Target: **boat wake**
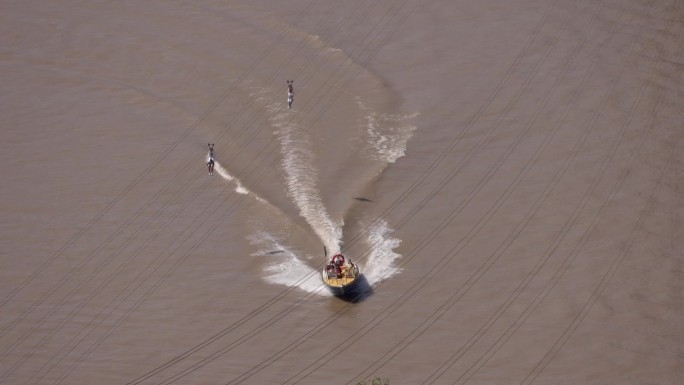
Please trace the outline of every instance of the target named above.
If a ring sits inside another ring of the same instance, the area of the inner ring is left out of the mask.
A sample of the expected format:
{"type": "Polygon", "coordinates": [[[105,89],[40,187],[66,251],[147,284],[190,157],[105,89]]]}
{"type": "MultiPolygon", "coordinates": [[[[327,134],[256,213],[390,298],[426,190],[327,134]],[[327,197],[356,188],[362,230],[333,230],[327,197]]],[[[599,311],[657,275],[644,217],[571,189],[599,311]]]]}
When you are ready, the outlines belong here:
{"type": "MultiPolygon", "coordinates": [[[[258,249],[252,256],[266,259],[265,275],[264,279],[269,283],[291,287],[296,287],[303,291],[323,296],[330,296],[330,293],[321,282],[320,275],[320,267],[312,267],[307,261],[320,259],[318,257],[308,255],[287,245],[287,240],[281,239],[272,233],[265,231],[259,231],[250,237],[250,242],[258,249]]],[[[368,230],[368,238],[365,240],[369,254],[365,262],[357,262],[361,267],[362,273],[369,285],[373,286],[402,272],[400,268],[395,265],[402,256],[394,251],[400,244],[401,240],[393,236],[393,231],[384,220],[379,220],[368,230]]]]}
{"type": "Polygon", "coordinates": [[[417,117],[418,113],[407,115],[379,114],[369,107],[365,105],[360,97],[356,97],[356,103],[361,111],[363,111],[366,122],[366,131],[364,136],[361,141],[363,148],[362,152],[365,157],[371,160],[380,161],[386,164],[393,163],[398,159],[404,156],[406,151],[407,143],[416,130],[416,126],[411,124],[407,124],[406,121],[417,117]]]}
{"type": "Polygon", "coordinates": [[[396,263],[402,256],[394,251],[401,243],[400,239],[393,237],[394,230],[390,228],[385,220],[380,219],[375,221],[373,225],[369,228],[367,242],[369,246],[369,254],[363,270],[366,279],[370,285],[375,285],[400,273],[402,269],[396,266],[396,263]]]}
{"type": "Polygon", "coordinates": [[[291,248],[287,246],[285,241],[277,238],[273,233],[260,231],[250,237],[250,242],[260,248],[251,256],[260,257],[268,257],[269,260],[264,270],[267,275],[263,278],[270,283],[291,287],[295,286],[299,289],[309,293],[314,293],[326,296],[332,295],[324,288],[321,282],[318,270],[313,268],[304,261],[311,258],[304,258],[302,252],[291,248]]]}
{"type": "MultiPolygon", "coordinates": [[[[319,179],[316,159],[308,131],[292,121],[292,113],[280,103],[263,104],[269,116],[269,121],[280,144],[282,160],[281,164],[289,197],[312,230],[327,249],[329,256],[339,253],[342,247],[344,221],[340,218],[336,220],[332,218],[322,199],[318,185],[319,179]]],[[[320,272],[322,267],[320,256],[313,256],[295,247],[291,231],[272,228],[273,224],[262,223],[248,240],[258,249],[252,256],[265,259],[264,278],[269,283],[298,288],[306,292],[329,296],[329,292],[321,282],[320,272]]],[[[366,159],[366,165],[359,182],[359,187],[368,182],[368,178],[379,173],[390,164],[405,155],[407,143],[417,128],[406,121],[418,115],[394,115],[377,113],[362,102],[360,98],[355,98],[357,110],[361,119],[360,134],[349,140],[348,147],[355,149],[357,159],[366,159]]],[[[385,220],[368,218],[364,237],[360,241],[366,244],[364,255],[350,256],[360,267],[362,276],[371,287],[402,272],[397,263],[402,256],[395,251],[402,241],[394,236],[394,231],[385,220]]],[[[261,89],[253,95],[258,102],[268,99],[263,95],[269,91],[261,89]]],[[[352,202],[352,195],[347,199],[352,202]]]]}
{"type": "Polygon", "coordinates": [[[323,242],[327,249],[334,254],[340,251],[342,243],[342,229],[343,223],[337,223],[332,220],[320,196],[320,191],[317,186],[318,178],[313,155],[307,133],[297,125],[288,122],[289,114],[282,112],[280,106],[272,105],[268,109],[275,113],[271,118],[272,125],[279,130],[276,133],[281,144],[281,152],[283,157],[282,164],[286,179],[289,195],[298,208],[301,215],[323,242]]]}

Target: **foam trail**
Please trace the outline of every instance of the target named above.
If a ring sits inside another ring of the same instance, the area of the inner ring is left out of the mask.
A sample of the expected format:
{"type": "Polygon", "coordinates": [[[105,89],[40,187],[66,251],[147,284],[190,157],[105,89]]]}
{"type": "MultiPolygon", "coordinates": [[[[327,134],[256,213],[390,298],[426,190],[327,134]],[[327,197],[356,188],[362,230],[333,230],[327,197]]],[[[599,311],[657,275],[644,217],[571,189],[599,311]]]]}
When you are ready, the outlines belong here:
{"type": "MultiPolygon", "coordinates": [[[[405,122],[416,117],[419,113],[401,115],[378,113],[364,104],[360,97],[356,97],[356,102],[359,108],[365,114],[366,126],[365,135],[363,139],[362,155],[371,160],[380,162],[383,168],[405,156],[407,145],[417,128],[416,126],[405,122]]],[[[367,241],[370,246],[369,256],[363,269],[363,273],[370,285],[375,285],[382,281],[400,273],[403,270],[395,265],[402,256],[394,251],[401,243],[400,239],[393,237],[394,231],[384,219],[376,219],[367,231],[367,241]]]]}
{"type": "Polygon", "coordinates": [[[232,176],[221,166],[219,162],[215,162],[215,166],[214,167],[216,172],[223,178],[236,184],[235,191],[241,194],[250,194],[251,191],[244,187],[239,180],[232,176]]]}
{"type": "MultiPolygon", "coordinates": [[[[231,175],[219,162],[215,160],[214,167],[214,171],[216,171],[221,177],[230,182],[233,182],[236,186],[235,191],[241,194],[247,195],[251,193],[251,191],[244,187],[240,181],[236,178],[231,175]]],[[[209,154],[207,154],[206,161],[208,162],[210,158],[209,154]]],[[[264,200],[262,199],[255,195],[256,198],[260,200],[264,200]]]]}
{"type": "MultiPolygon", "coordinates": [[[[314,156],[306,133],[287,121],[291,115],[284,104],[273,103],[265,106],[270,115],[271,124],[277,129],[276,134],[281,144],[282,162],[289,196],[299,209],[300,213],[331,253],[335,253],[340,250],[342,239],[342,223],[338,224],[331,219],[322,201],[317,184],[317,171],[314,166],[314,156]]],[[[251,237],[251,243],[260,245],[260,250],[253,255],[269,259],[265,269],[267,282],[291,287],[295,286],[307,292],[331,295],[327,290],[321,290],[320,273],[305,263],[314,257],[304,258],[301,252],[290,249],[269,232],[261,231],[251,237]]],[[[357,103],[367,123],[365,133],[362,137],[362,156],[373,161],[382,168],[405,155],[406,146],[417,127],[403,122],[418,115],[399,115],[379,114],[364,105],[358,97],[357,103]]],[[[375,285],[400,273],[402,269],[396,263],[402,256],[394,251],[402,241],[393,236],[394,232],[385,220],[376,219],[367,232],[367,242],[370,247],[368,258],[360,264],[362,273],[370,285],[375,285]]],[[[266,90],[260,90],[252,96],[261,101],[261,94],[266,90]]]]}
{"type": "Polygon", "coordinates": [[[379,114],[368,107],[357,97],[356,101],[359,108],[367,113],[365,117],[367,122],[364,155],[370,159],[380,161],[387,163],[393,163],[398,159],[404,156],[408,142],[417,128],[413,125],[401,123],[406,120],[414,118],[419,114],[403,115],[379,114]]]}
{"type": "Polygon", "coordinates": [[[393,250],[400,245],[401,240],[393,237],[394,230],[390,228],[386,221],[381,219],[376,221],[373,226],[368,232],[368,241],[371,246],[370,254],[363,269],[363,273],[370,285],[374,285],[395,275],[401,273],[402,269],[397,267],[395,263],[402,256],[393,250]]]}
{"type": "Polygon", "coordinates": [[[264,279],[270,283],[283,285],[289,287],[295,286],[300,289],[309,293],[315,293],[324,296],[331,296],[330,292],[323,287],[320,277],[320,273],[309,266],[300,257],[298,252],[290,249],[282,244],[274,235],[266,232],[260,232],[250,237],[251,243],[260,246],[260,250],[252,254],[254,256],[269,258],[269,263],[265,269],[267,275],[264,279]],[[272,252],[276,249],[277,253],[272,252]]]}
{"type": "MultiPolygon", "coordinates": [[[[283,156],[283,166],[286,176],[286,180],[288,187],[288,194],[300,210],[300,214],[309,224],[331,253],[336,253],[340,251],[342,240],[342,225],[334,223],[330,217],[320,197],[320,192],[317,187],[317,173],[314,167],[314,157],[311,151],[309,142],[303,130],[298,131],[296,125],[288,124],[285,119],[290,115],[281,112],[275,114],[271,119],[273,125],[279,129],[277,133],[281,143],[281,152],[283,156]]],[[[271,105],[270,111],[279,111],[282,109],[271,105]]]]}

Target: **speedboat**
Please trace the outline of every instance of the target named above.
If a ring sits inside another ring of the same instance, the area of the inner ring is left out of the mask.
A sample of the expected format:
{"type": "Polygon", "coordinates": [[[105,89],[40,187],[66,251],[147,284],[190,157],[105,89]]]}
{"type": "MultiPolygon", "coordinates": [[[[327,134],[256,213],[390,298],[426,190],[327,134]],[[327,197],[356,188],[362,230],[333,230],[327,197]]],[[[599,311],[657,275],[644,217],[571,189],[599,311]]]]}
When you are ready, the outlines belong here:
{"type": "Polygon", "coordinates": [[[339,253],[334,255],[333,255],[328,264],[322,269],[322,279],[324,283],[334,295],[340,296],[344,296],[353,292],[358,285],[360,276],[358,265],[354,264],[351,260],[339,253]]]}

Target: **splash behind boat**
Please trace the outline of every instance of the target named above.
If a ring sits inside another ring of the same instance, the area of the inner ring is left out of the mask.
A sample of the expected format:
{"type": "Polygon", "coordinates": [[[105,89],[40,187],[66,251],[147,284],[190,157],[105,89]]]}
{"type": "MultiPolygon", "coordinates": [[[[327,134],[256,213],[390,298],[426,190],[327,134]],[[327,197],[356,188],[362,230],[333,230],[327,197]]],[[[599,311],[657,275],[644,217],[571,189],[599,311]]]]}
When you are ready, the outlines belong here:
{"type": "Polygon", "coordinates": [[[359,281],[360,274],[358,266],[349,259],[345,258],[342,254],[335,254],[330,260],[328,264],[322,269],[322,278],[324,283],[332,293],[339,296],[343,296],[349,294],[354,291],[359,281]]]}

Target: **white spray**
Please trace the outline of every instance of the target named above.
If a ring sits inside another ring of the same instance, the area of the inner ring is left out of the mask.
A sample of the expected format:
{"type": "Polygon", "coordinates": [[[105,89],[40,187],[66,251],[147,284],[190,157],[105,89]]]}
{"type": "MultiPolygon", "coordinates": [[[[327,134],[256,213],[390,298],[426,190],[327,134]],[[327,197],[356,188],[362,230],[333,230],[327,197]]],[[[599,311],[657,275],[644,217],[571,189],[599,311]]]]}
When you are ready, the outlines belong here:
{"type": "MultiPolygon", "coordinates": [[[[342,240],[342,224],[334,223],[320,197],[320,191],[317,187],[317,173],[314,165],[314,158],[306,132],[295,125],[286,121],[289,114],[280,112],[273,115],[272,124],[279,129],[276,133],[281,143],[281,152],[283,156],[283,168],[285,172],[289,195],[300,211],[300,215],[307,221],[317,235],[323,242],[329,252],[336,253],[340,251],[342,240]]],[[[275,112],[282,110],[276,106],[271,106],[270,109],[275,112]]]]}
{"type": "MultiPolygon", "coordinates": [[[[282,162],[289,195],[299,209],[300,215],[304,218],[331,253],[339,252],[342,240],[342,223],[334,223],[320,197],[320,191],[317,187],[317,172],[310,143],[305,131],[288,121],[291,115],[281,104],[271,104],[266,106],[271,116],[270,121],[277,130],[276,134],[281,144],[282,162]]],[[[268,282],[288,286],[295,286],[307,292],[323,295],[330,295],[320,283],[320,273],[306,263],[307,257],[300,251],[286,246],[287,242],[280,239],[272,233],[265,231],[259,231],[250,238],[252,244],[258,245],[259,249],[253,256],[269,257],[270,262],[265,269],[266,274],[265,278],[268,282]]],[[[400,116],[396,115],[378,114],[366,106],[357,97],[357,105],[364,114],[366,129],[362,139],[363,144],[362,156],[386,165],[394,162],[405,154],[407,144],[417,127],[403,122],[414,117],[418,114],[400,116]]],[[[361,263],[362,273],[371,286],[402,272],[396,263],[402,256],[394,251],[402,241],[392,236],[394,232],[384,220],[378,218],[368,230],[366,242],[369,246],[368,258],[361,263]]],[[[253,97],[260,101],[265,99],[259,95],[266,90],[259,90],[253,97]]],[[[222,169],[216,168],[220,175],[222,169]]]]}
{"type": "Polygon", "coordinates": [[[270,256],[271,262],[265,269],[267,274],[265,280],[270,283],[282,285],[290,287],[295,286],[300,289],[310,293],[314,293],[326,296],[330,295],[321,283],[319,272],[308,265],[300,258],[301,252],[289,248],[272,234],[263,231],[257,233],[250,237],[251,243],[260,247],[260,249],[252,255],[257,257],[262,256],[270,256]]]}
{"type": "MultiPolygon", "coordinates": [[[[215,160],[214,166],[214,170],[224,179],[235,184],[236,185],[235,190],[238,193],[246,195],[252,193],[248,189],[244,187],[240,181],[235,177],[230,174],[219,162],[215,160]]],[[[208,162],[210,158],[210,154],[208,154],[206,158],[207,162],[208,162]]],[[[256,198],[262,200],[257,195],[256,198]]]]}
{"type": "Polygon", "coordinates": [[[417,113],[409,115],[378,114],[370,108],[365,105],[359,97],[356,101],[359,108],[365,112],[366,128],[365,137],[363,138],[364,148],[363,155],[372,160],[380,161],[386,164],[393,163],[398,159],[405,155],[407,143],[416,130],[416,126],[405,123],[405,121],[416,117],[417,113]]]}
{"type": "Polygon", "coordinates": [[[401,269],[396,266],[395,262],[402,256],[393,250],[400,245],[401,240],[393,237],[394,230],[389,227],[386,221],[381,219],[375,221],[373,225],[368,231],[368,237],[367,241],[370,245],[370,251],[363,272],[369,284],[374,285],[395,275],[401,272],[401,269]]]}

